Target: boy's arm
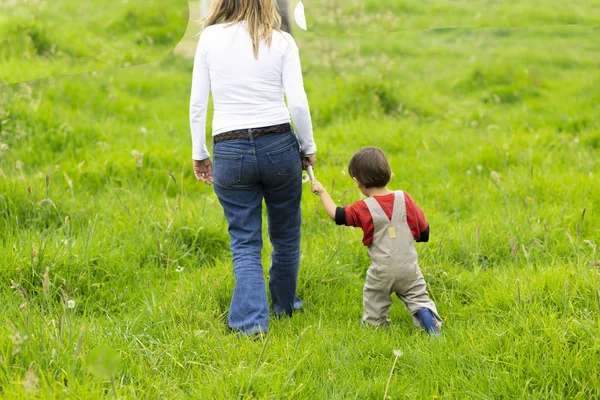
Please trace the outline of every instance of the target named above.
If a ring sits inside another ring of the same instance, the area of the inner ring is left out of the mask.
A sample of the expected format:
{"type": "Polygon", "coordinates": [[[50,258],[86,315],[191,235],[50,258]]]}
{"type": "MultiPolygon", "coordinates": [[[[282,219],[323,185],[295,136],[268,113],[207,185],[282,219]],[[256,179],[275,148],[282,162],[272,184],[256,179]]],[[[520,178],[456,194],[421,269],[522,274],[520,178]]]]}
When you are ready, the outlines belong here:
{"type": "Polygon", "coordinates": [[[416,242],[428,242],[430,230],[429,225],[425,218],[423,212],[412,198],[406,193],[404,193],[405,198],[405,202],[407,217],[407,222],[409,226],[416,242]]]}
{"type": "Polygon", "coordinates": [[[321,197],[321,200],[327,214],[332,220],[336,220],[336,211],[337,207],[335,203],[331,197],[320,182],[315,179],[312,183],[312,191],[316,194],[321,197]]]}

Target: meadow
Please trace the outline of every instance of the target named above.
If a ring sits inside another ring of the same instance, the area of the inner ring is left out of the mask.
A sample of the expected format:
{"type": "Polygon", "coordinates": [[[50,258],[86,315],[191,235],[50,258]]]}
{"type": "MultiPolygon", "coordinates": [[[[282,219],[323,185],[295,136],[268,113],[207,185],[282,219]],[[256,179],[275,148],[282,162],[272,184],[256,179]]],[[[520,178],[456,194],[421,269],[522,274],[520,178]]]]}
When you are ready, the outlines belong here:
{"type": "MultiPolygon", "coordinates": [[[[390,330],[361,328],[362,288],[369,261],[359,231],[333,225],[305,183],[299,295],[308,305],[291,318],[273,319],[266,340],[238,339],[225,325],[234,283],[226,222],[212,188],[196,181],[192,173],[188,110],[192,60],[173,48],[179,39],[168,18],[152,20],[152,32],[166,40],[140,41],[135,29],[119,38],[140,53],[140,65],[0,85],[0,398],[287,399],[592,399],[600,397],[600,174],[600,30],[595,22],[597,1],[578,2],[582,24],[565,8],[567,26],[528,25],[525,11],[518,26],[410,30],[352,37],[332,36],[296,29],[318,148],[317,176],[341,205],[362,198],[346,171],[348,159],[359,146],[378,145],[388,154],[394,174],[390,187],[407,191],[421,206],[431,226],[431,242],[418,244],[421,268],[444,322],[442,339],[432,340],[414,327],[400,300],[393,301],[390,330]]],[[[50,67],[72,72],[73,60],[31,51],[32,63],[22,63],[13,55],[32,43],[19,37],[11,42],[12,54],[2,53],[2,71],[12,68],[22,76],[44,77],[50,67]]],[[[70,54],[67,31],[50,32],[64,54],[70,54]]],[[[427,20],[418,12],[438,15],[435,10],[414,7],[415,21],[427,20]]],[[[264,264],[267,272],[271,247],[265,232],[264,264]]],[[[200,28],[190,24],[184,40],[191,41],[200,28]]],[[[562,2],[547,0],[547,6],[560,13],[562,2]]],[[[453,13],[473,15],[475,4],[453,13]]],[[[77,44],[77,52],[95,54],[92,48],[77,44]]],[[[379,6],[390,9],[396,2],[385,0],[379,6]]],[[[114,63],[126,62],[117,50],[114,63]]]]}

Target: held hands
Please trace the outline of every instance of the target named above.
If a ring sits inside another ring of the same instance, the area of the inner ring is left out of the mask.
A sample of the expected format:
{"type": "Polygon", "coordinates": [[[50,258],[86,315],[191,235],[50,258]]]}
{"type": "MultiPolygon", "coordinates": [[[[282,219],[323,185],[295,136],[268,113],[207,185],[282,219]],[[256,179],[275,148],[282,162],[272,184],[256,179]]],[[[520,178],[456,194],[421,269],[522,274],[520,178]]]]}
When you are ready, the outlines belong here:
{"type": "Polygon", "coordinates": [[[193,160],[193,166],[194,174],[197,180],[204,182],[205,184],[210,185],[213,183],[212,172],[212,163],[209,157],[207,159],[199,161],[200,160],[193,160]]]}
{"type": "Polygon", "coordinates": [[[304,155],[302,158],[303,169],[307,169],[308,165],[312,166],[314,168],[316,165],[316,154],[313,154],[309,155],[304,155]]]}

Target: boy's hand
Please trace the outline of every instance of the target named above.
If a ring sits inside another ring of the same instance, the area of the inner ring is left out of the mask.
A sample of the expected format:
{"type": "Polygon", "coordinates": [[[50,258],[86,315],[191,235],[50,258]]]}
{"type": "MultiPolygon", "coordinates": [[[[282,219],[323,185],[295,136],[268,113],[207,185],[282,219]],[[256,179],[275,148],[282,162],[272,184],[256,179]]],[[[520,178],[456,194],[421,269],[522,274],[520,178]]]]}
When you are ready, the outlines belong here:
{"type": "Polygon", "coordinates": [[[315,194],[320,196],[321,194],[325,192],[325,188],[323,186],[319,181],[315,180],[312,183],[312,192],[315,194]]]}
{"type": "Polygon", "coordinates": [[[314,193],[319,196],[322,203],[329,218],[335,221],[336,208],[337,206],[321,183],[317,180],[313,180],[312,183],[311,188],[314,193]]]}

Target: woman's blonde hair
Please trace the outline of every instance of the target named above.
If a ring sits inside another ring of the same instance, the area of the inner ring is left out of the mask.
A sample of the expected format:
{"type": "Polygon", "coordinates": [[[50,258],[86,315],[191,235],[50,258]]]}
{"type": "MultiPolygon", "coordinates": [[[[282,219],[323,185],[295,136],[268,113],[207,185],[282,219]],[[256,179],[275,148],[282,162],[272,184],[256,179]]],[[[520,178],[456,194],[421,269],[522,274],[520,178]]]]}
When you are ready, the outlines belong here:
{"type": "Polygon", "coordinates": [[[215,0],[208,16],[203,23],[204,27],[222,23],[234,23],[247,21],[248,31],[253,44],[253,50],[255,58],[258,58],[259,44],[262,39],[270,47],[272,40],[272,34],[273,30],[280,31],[281,21],[281,17],[277,9],[275,0],[215,0]]]}

